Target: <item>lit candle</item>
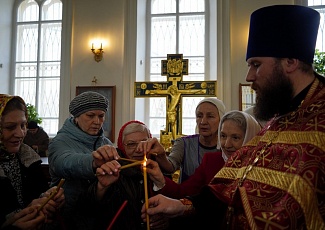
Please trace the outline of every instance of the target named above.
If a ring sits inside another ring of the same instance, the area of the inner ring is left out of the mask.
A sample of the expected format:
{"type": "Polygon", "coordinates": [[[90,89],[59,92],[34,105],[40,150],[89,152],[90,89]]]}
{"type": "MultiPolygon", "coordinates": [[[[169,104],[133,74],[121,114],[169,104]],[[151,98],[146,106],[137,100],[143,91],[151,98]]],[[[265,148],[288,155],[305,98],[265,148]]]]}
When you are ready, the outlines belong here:
{"type": "Polygon", "coordinates": [[[92,49],[94,49],[94,43],[92,43],[92,49]]]}
{"type": "MultiPolygon", "coordinates": [[[[146,156],[145,158],[145,162],[144,160],[143,166],[144,182],[145,198],[145,205],[147,211],[149,207],[148,198],[148,188],[147,183],[148,185],[147,179],[146,162],[146,156]]],[[[150,215],[146,214],[147,230],[150,230],[149,216],[150,215]]]]}
{"type": "Polygon", "coordinates": [[[101,45],[100,49],[102,49],[102,42],[101,45]]]}

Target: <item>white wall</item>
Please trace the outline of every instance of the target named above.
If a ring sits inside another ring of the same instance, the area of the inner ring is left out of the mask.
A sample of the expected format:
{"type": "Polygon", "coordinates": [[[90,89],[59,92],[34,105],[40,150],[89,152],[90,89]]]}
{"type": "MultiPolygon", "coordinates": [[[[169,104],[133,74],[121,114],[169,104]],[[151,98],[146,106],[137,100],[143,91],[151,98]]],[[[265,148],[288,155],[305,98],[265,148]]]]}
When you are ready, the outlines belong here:
{"type": "Polygon", "coordinates": [[[116,97],[115,132],[115,142],[116,140],[118,128],[122,125],[121,117],[122,105],[122,90],[123,68],[124,40],[124,1],[118,0],[98,0],[94,1],[82,0],[74,1],[73,9],[74,8],[72,43],[73,48],[72,53],[71,73],[70,80],[71,84],[70,99],[74,98],[76,86],[89,86],[93,85],[92,81],[95,75],[97,82],[97,86],[116,86],[116,97]],[[91,39],[98,38],[104,41],[103,46],[104,52],[102,61],[96,62],[90,49],[91,39]]]}
{"type": "Polygon", "coordinates": [[[1,0],[0,5],[0,83],[1,81],[0,88],[0,93],[9,93],[9,78],[10,66],[9,66],[11,55],[11,42],[10,44],[11,38],[12,16],[13,0],[1,0]]]}

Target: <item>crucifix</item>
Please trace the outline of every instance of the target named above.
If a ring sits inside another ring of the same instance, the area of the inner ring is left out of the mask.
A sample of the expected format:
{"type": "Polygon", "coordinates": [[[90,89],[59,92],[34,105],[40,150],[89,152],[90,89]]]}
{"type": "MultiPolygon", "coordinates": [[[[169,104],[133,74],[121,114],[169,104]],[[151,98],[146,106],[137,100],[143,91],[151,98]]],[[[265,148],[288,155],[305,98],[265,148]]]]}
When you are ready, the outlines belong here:
{"type": "Polygon", "coordinates": [[[192,81],[186,82],[182,80],[183,75],[188,75],[188,59],[183,59],[183,54],[167,54],[167,60],[161,60],[161,76],[167,76],[167,82],[135,82],[135,97],[158,97],[165,96],[167,100],[166,103],[167,110],[166,117],[166,130],[161,130],[160,143],[167,142],[171,143],[171,140],[175,140],[177,137],[182,136],[182,119],[181,112],[182,108],[181,103],[182,96],[216,96],[216,81],[206,81],[196,82],[192,81]]]}

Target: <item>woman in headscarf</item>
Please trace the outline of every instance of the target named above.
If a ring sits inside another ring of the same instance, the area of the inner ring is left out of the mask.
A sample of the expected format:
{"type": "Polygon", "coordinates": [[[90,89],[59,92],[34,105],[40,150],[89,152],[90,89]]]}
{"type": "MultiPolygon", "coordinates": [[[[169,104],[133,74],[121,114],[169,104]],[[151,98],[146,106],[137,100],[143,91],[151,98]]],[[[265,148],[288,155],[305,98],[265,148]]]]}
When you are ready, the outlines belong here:
{"type": "Polygon", "coordinates": [[[185,181],[179,184],[169,178],[164,176],[160,170],[158,164],[154,161],[148,159],[147,167],[147,171],[154,184],[154,190],[157,192],[172,198],[181,198],[194,195],[200,192],[201,188],[209,183],[217,172],[222,168],[229,157],[239,148],[250,140],[259,132],[261,128],[258,122],[250,115],[241,111],[234,110],[227,113],[221,118],[219,126],[218,139],[221,151],[205,153],[202,162],[193,175],[192,175],[185,181]]]}
{"type": "Polygon", "coordinates": [[[225,113],[225,106],[222,101],[215,97],[207,97],[199,102],[196,108],[196,130],[197,134],[181,137],[176,140],[169,155],[167,156],[164,150],[156,138],[152,138],[149,142],[145,143],[147,145],[139,145],[139,150],[142,150],[146,153],[153,153],[157,155],[156,160],[164,174],[173,174],[175,171],[180,170],[178,181],[180,183],[186,180],[194,173],[196,168],[201,164],[204,155],[208,152],[215,152],[220,150],[220,146],[218,144],[218,128],[220,119],[225,113]]]}
{"type": "MultiPolygon", "coordinates": [[[[151,137],[151,133],[145,124],[137,120],[133,120],[126,123],[121,127],[118,138],[118,147],[117,149],[119,156],[117,160],[114,155],[110,155],[110,160],[97,169],[96,173],[98,180],[90,186],[87,193],[81,197],[80,208],[85,216],[93,216],[95,219],[95,224],[92,229],[97,230],[104,230],[112,223],[113,229],[136,230],[146,229],[146,225],[141,218],[141,208],[145,201],[144,178],[141,163],[135,166],[119,170],[121,166],[137,161],[141,162],[145,159],[143,152],[136,151],[137,146],[140,142],[145,141],[151,137]],[[114,216],[122,205],[124,201],[128,202],[114,224],[112,222],[114,216]]],[[[166,229],[168,226],[168,221],[162,217],[157,218],[155,217],[151,218],[151,229],[166,229]]],[[[148,184],[149,194],[152,185],[149,180],[148,184]]]]}
{"type": "Polygon", "coordinates": [[[41,158],[34,150],[22,142],[27,132],[26,123],[27,125],[27,109],[24,100],[18,96],[13,96],[5,94],[0,94],[0,189],[0,228],[31,229],[39,228],[44,224],[49,222],[54,216],[55,211],[63,204],[64,200],[63,188],[61,188],[57,193],[44,207],[40,208],[51,193],[56,192],[56,187],[49,188],[46,177],[43,173],[41,167],[41,158]]]}

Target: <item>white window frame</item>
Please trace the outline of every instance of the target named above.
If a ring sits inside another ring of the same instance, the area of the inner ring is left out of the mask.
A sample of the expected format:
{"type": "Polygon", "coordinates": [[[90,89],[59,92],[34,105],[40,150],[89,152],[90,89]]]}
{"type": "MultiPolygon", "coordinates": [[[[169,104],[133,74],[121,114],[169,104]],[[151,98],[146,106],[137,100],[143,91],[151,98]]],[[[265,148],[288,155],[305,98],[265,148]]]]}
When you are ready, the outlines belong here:
{"type": "MultiPolygon", "coordinates": [[[[50,117],[52,119],[57,119],[58,123],[57,127],[51,128],[52,132],[44,127],[45,131],[49,134],[50,138],[55,136],[58,130],[62,125],[65,119],[69,114],[67,114],[66,109],[60,109],[67,107],[69,102],[64,101],[60,101],[60,98],[64,98],[66,95],[70,95],[70,82],[69,78],[62,78],[61,76],[70,76],[70,70],[69,65],[71,58],[70,43],[72,35],[71,29],[72,25],[72,1],[66,0],[60,0],[62,3],[62,9],[61,32],[61,42],[60,75],[60,89],[58,101],[59,101],[58,116],[50,117]]],[[[15,77],[16,55],[17,31],[17,13],[19,6],[24,0],[15,0],[13,8],[13,20],[12,33],[13,35],[11,51],[12,51],[10,70],[10,85],[9,92],[15,95],[15,77]]],[[[39,95],[35,95],[35,105],[37,110],[38,96],[39,95]]],[[[37,3],[42,1],[36,0],[37,3]]],[[[25,102],[29,103],[28,101],[25,102]]]]}
{"type": "MultiPolygon", "coordinates": [[[[204,80],[217,80],[217,35],[217,25],[215,24],[217,16],[217,3],[214,1],[205,0],[205,67],[204,80]],[[214,22],[212,26],[210,22],[214,22]]],[[[137,55],[139,63],[137,63],[137,68],[136,81],[150,81],[149,77],[150,75],[150,43],[139,45],[139,41],[137,47],[137,55]]],[[[135,101],[135,119],[140,120],[147,124],[151,129],[150,122],[149,111],[150,111],[148,99],[136,98],[135,101]]],[[[141,28],[139,20],[145,21],[145,25],[150,28],[150,21],[151,19],[147,14],[146,17],[138,15],[138,29],[137,27],[138,35],[137,40],[140,41],[145,41],[150,39],[150,29],[149,29],[141,28]],[[145,36],[140,32],[138,32],[142,30],[146,30],[145,36]]],[[[150,8],[150,1],[147,1],[147,5],[138,1],[138,12],[149,12],[148,7],[150,8]],[[146,7],[145,11],[142,7],[146,7]]],[[[193,129],[192,133],[187,134],[195,134],[195,111],[193,111],[193,117],[192,115],[193,125],[193,129]]],[[[159,133],[153,133],[153,136],[159,138],[159,133]]],[[[166,56],[162,59],[166,59],[167,55],[166,56]]]]}

